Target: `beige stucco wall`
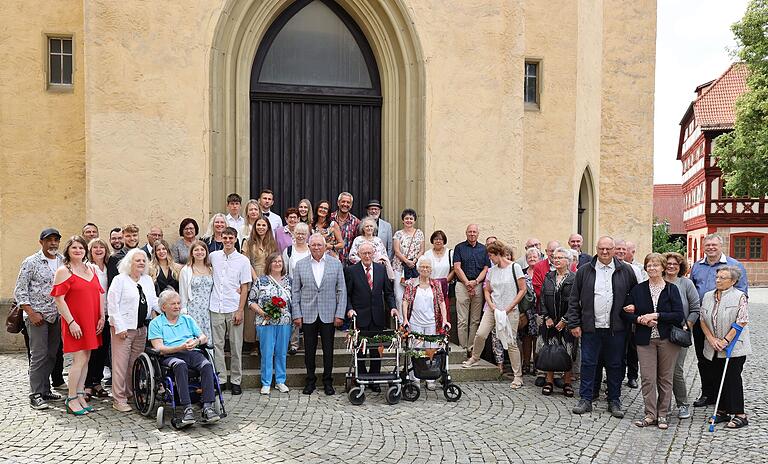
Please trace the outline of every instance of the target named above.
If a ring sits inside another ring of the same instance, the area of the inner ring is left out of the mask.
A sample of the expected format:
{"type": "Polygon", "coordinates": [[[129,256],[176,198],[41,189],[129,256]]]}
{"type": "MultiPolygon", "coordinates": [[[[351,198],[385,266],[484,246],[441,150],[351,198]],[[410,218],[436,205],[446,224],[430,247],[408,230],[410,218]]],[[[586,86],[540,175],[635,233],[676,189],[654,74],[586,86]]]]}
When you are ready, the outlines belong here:
{"type": "Polygon", "coordinates": [[[656,0],[642,0],[631,2],[616,0],[603,0],[603,9],[602,118],[600,161],[600,232],[636,242],[639,260],[651,251],[653,187],[653,109],[655,65],[656,0]]]}
{"type": "Polygon", "coordinates": [[[11,296],[19,265],[24,257],[37,251],[39,232],[45,227],[56,226],[65,237],[80,231],[85,216],[84,123],[83,99],[84,93],[82,0],[59,0],[52,2],[45,0],[4,0],[0,9],[0,43],[2,47],[3,64],[0,68],[0,270],[0,299],[11,296]],[[46,34],[64,34],[73,36],[75,59],[73,92],[48,92],[46,83],[47,43],[46,34]]]}
{"type": "MultiPolygon", "coordinates": [[[[427,232],[441,227],[452,244],[462,239],[465,226],[470,221],[481,223],[481,236],[496,235],[518,246],[529,236],[564,240],[576,226],[576,203],[581,175],[589,164],[600,197],[596,208],[605,231],[638,240],[641,254],[650,243],[653,86],[655,42],[655,2],[643,0],[629,7],[617,0],[560,0],[554,4],[534,1],[474,0],[447,2],[440,0],[381,0],[380,11],[400,11],[413,31],[372,24],[378,31],[364,30],[381,54],[408,33],[411,53],[403,66],[416,69],[407,98],[422,94],[423,126],[409,120],[406,138],[423,140],[424,170],[413,178],[424,201],[421,222],[427,232]],[[540,112],[523,111],[522,80],[524,57],[542,58],[542,107],[540,112]],[[389,42],[380,39],[383,30],[393,35],[389,42]]],[[[222,209],[224,205],[209,205],[210,188],[211,144],[211,45],[226,0],[191,0],[163,8],[147,2],[95,0],[86,2],[15,2],[11,15],[3,15],[4,34],[14,37],[9,54],[14,66],[2,68],[2,177],[13,181],[0,183],[3,220],[0,230],[0,297],[9,295],[19,260],[36,249],[35,234],[49,221],[59,224],[65,234],[75,232],[86,219],[107,228],[133,220],[144,232],[151,223],[163,226],[167,239],[174,240],[179,219],[189,215],[202,223],[206,211],[222,209]],[[74,94],[52,95],[45,93],[42,76],[42,33],[49,28],[76,32],[78,72],[74,94]],[[50,191],[52,200],[29,206],[29,179],[44,178],[39,194],[50,191]]],[[[253,0],[254,8],[281,4],[282,0],[253,0]]],[[[344,0],[345,4],[372,11],[364,0],[344,0]]],[[[390,216],[408,204],[387,205],[390,216]]]]}

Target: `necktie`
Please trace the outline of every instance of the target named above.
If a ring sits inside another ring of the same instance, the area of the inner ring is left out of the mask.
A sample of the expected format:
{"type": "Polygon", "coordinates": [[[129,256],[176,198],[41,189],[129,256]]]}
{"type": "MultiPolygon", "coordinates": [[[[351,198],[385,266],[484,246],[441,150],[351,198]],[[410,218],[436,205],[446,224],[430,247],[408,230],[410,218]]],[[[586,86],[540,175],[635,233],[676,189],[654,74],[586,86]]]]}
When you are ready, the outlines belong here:
{"type": "Polygon", "coordinates": [[[368,284],[371,290],[372,290],[373,286],[372,276],[371,271],[371,267],[369,266],[367,267],[366,268],[366,275],[368,284]]]}

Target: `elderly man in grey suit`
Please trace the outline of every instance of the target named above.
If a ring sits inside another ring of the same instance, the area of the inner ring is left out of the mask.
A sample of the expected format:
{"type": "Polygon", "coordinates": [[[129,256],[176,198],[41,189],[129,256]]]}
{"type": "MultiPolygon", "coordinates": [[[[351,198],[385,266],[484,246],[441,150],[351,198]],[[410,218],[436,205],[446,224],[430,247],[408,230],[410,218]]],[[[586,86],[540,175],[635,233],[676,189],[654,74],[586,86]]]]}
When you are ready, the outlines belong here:
{"type": "Polygon", "coordinates": [[[341,326],[345,313],[347,296],[343,268],[339,260],[325,256],[326,244],[324,237],[319,234],[313,234],[309,239],[310,256],[297,262],[293,273],[292,296],[292,317],[296,326],[303,327],[305,343],[305,363],[307,371],[306,385],[302,392],[308,395],[313,393],[316,387],[315,362],[318,334],[320,335],[323,353],[323,377],[324,391],[326,395],[334,395],[332,370],[333,364],[334,326],[341,326]]]}
{"type": "Polygon", "coordinates": [[[380,217],[382,206],[379,200],[374,199],[369,201],[367,205],[366,204],[367,215],[377,221],[378,236],[385,245],[390,262],[392,261],[394,256],[393,247],[393,230],[391,224],[380,217]]]}

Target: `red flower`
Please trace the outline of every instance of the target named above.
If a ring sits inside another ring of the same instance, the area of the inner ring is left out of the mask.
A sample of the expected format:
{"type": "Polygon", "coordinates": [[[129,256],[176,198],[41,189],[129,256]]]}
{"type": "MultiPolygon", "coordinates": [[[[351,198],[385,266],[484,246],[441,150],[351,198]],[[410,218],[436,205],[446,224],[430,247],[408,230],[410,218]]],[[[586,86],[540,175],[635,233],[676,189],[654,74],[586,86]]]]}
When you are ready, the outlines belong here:
{"type": "Polygon", "coordinates": [[[285,300],[279,297],[275,296],[271,298],[271,303],[276,306],[280,308],[284,308],[287,304],[285,300]]]}

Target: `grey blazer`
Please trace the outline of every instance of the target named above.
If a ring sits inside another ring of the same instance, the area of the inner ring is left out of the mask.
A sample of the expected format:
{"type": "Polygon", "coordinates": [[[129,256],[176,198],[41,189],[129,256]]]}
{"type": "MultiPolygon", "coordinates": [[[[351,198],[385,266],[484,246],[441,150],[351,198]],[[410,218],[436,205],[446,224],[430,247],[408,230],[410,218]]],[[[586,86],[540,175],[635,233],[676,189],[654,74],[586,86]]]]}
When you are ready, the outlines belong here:
{"type": "Polygon", "coordinates": [[[320,287],[315,282],[310,255],[300,260],[296,263],[293,273],[292,294],[292,319],[303,318],[306,323],[314,323],[319,315],[321,321],[325,323],[333,323],[335,318],[344,318],[347,298],[346,287],[342,265],[338,259],[326,255],[324,272],[320,287]]]}
{"type": "Polygon", "coordinates": [[[392,225],[386,221],[380,218],[378,225],[378,236],[382,241],[386,247],[388,256],[391,262],[394,258],[393,245],[393,234],[392,225]]]}

